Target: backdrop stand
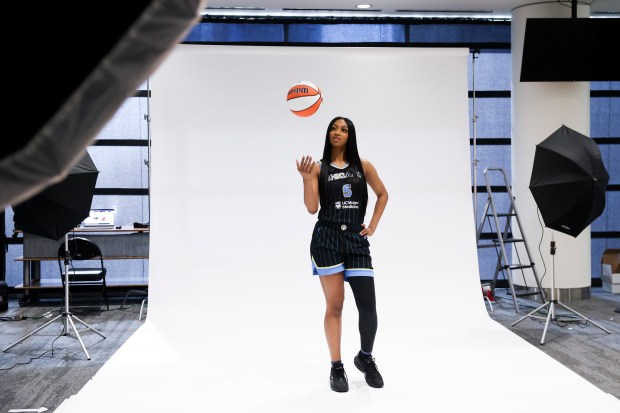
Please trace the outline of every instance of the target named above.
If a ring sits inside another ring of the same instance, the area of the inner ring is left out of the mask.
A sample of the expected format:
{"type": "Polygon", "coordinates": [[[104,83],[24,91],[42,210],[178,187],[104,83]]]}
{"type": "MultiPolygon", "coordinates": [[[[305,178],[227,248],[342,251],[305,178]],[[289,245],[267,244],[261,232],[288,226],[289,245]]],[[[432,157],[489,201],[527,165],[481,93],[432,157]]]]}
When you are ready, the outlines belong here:
{"type": "Polygon", "coordinates": [[[477,58],[476,55],[480,53],[480,49],[473,49],[472,51],[472,120],[473,156],[472,162],[473,176],[473,197],[474,219],[475,223],[478,223],[477,214],[477,169],[479,161],[477,158],[477,123],[478,117],[476,111],[476,97],[475,74],[475,62],[477,58]]]}
{"type": "Polygon", "coordinates": [[[62,335],[66,336],[69,335],[69,324],[70,324],[88,360],[92,359],[91,358],[81,338],[80,334],[73,321],[74,319],[86,327],[84,331],[91,330],[96,333],[104,339],[106,338],[103,334],[71,313],[69,307],[69,284],[68,273],[70,256],[68,246],[68,232],[65,236],[64,277],[64,310],[59,315],[48,322],[7,347],[2,351],[4,352],[25,340],[59,319],[62,318],[63,324],[63,330],[62,335]]]}
{"type": "Polygon", "coordinates": [[[595,322],[591,320],[569,307],[562,303],[557,299],[555,297],[555,257],[556,247],[555,242],[553,239],[553,232],[552,235],[552,240],[550,243],[550,251],[552,258],[552,278],[551,299],[547,301],[537,308],[524,316],[512,324],[513,327],[528,317],[542,319],[546,318],[534,314],[544,307],[548,307],[548,311],[541,341],[543,345],[550,320],[558,321],[555,311],[555,306],[560,306],[581,318],[583,320],[590,323],[611,335],[611,332],[595,322]]]}

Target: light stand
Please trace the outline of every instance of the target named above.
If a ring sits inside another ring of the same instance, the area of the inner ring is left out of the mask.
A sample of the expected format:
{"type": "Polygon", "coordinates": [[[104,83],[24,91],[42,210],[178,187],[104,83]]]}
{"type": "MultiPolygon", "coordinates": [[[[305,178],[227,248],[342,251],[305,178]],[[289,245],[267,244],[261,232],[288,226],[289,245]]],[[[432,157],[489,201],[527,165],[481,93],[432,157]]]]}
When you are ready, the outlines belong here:
{"type": "Polygon", "coordinates": [[[610,334],[611,332],[598,324],[560,302],[559,300],[555,298],[555,259],[556,245],[553,239],[553,232],[552,234],[552,240],[550,243],[550,253],[552,257],[552,278],[551,299],[518,320],[511,325],[514,326],[529,317],[541,319],[546,319],[544,330],[541,340],[541,344],[544,344],[545,337],[550,320],[558,321],[555,312],[555,306],[558,305],[564,307],[565,309],[578,316],[583,320],[591,323],[602,330],[610,334]],[[548,313],[546,317],[534,315],[534,314],[544,307],[548,307],[548,313]]]}
{"type": "Polygon", "coordinates": [[[60,318],[62,318],[63,324],[63,330],[62,335],[68,336],[69,332],[68,328],[70,324],[88,360],[92,359],[91,358],[87,350],[73,321],[74,318],[76,320],[87,328],[82,331],[92,330],[104,339],[106,338],[104,335],[71,313],[69,307],[69,281],[68,277],[70,256],[68,245],[68,234],[65,234],[64,274],[64,310],[59,315],[20,339],[3,350],[6,351],[20,343],[60,318]]]}
{"type": "Polygon", "coordinates": [[[151,192],[151,140],[150,125],[151,121],[150,112],[150,98],[151,94],[150,85],[150,79],[147,78],[146,84],[147,92],[147,98],[146,102],[147,108],[147,112],[144,116],[144,118],[147,123],[147,159],[143,161],[147,168],[147,182],[148,190],[147,194],[148,208],[148,222],[150,226],[151,208],[151,200],[150,196],[151,192]]]}
{"type": "Polygon", "coordinates": [[[472,161],[473,177],[473,199],[474,217],[474,221],[478,223],[477,214],[477,168],[479,160],[477,158],[477,123],[478,117],[476,113],[476,98],[475,75],[475,62],[477,58],[476,55],[480,53],[480,49],[473,49],[472,52],[472,123],[473,145],[473,157],[472,161]]]}

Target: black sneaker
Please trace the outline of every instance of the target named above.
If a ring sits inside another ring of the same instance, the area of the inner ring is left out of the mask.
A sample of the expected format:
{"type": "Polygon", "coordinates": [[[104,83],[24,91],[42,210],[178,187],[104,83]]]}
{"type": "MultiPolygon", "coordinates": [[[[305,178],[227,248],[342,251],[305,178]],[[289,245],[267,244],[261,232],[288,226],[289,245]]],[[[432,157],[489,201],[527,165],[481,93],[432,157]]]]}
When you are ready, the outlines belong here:
{"type": "Polygon", "coordinates": [[[354,361],[355,366],[365,375],[365,379],[368,385],[374,388],[381,388],[385,385],[382,377],[378,370],[373,357],[371,356],[366,356],[361,353],[357,353],[359,354],[355,356],[354,361]]]}
{"type": "Polygon", "coordinates": [[[342,364],[336,366],[332,366],[330,376],[330,385],[332,390],[336,392],[347,392],[349,389],[347,377],[344,368],[342,364]]]}

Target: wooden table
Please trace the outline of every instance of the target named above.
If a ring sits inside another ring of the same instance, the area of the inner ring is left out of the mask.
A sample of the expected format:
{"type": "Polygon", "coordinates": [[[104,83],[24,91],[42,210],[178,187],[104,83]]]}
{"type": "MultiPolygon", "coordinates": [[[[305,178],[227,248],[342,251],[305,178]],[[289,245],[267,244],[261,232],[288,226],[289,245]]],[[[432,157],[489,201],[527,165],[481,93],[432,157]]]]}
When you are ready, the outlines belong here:
{"type": "MultiPolygon", "coordinates": [[[[69,233],[69,237],[85,237],[98,244],[102,252],[104,261],[109,260],[142,259],[149,259],[149,228],[134,228],[129,226],[118,228],[76,228],[69,233]]],[[[64,244],[64,238],[56,241],[24,232],[24,255],[14,260],[23,262],[23,284],[14,287],[20,289],[46,288],[55,287],[56,282],[41,282],[41,261],[56,261],[59,247],[64,244]]],[[[131,287],[146,286],[142,284],[136,284],[128,279],[128,284],[123,284],[131,287]]],[[[109,285],[114,285],[119,283],[111,279],[109,285]]],[[[146,280],[141,280],[146,284],[146,280]]],[[[59,279],[58,284],[61,284],[59,279]]]]}

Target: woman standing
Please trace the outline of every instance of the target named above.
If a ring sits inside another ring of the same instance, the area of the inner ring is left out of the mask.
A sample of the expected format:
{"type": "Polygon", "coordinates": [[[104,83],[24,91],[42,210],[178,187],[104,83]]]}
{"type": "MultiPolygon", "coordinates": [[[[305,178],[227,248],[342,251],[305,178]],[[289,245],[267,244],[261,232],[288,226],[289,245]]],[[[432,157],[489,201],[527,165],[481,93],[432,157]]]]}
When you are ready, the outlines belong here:
{"type": "Polygon", "coordinates": [[[358,151],[354,124],[348,118],[336,117],[329,124],[326,134],[322,160],[314,163],[310,156],[303,156],[301,161],[296,161],[298,171],[303,178],[304,202],[309,213],[314,214],[319,211],[318,220],[313,231],[310,248],[313,273],[319,277],[326,301],[324,326],[332,364],[330,378],[331,389],[338,392],[348,392],[348,383],[341,357],[342,312],[344,300],[344,281],[348,282],[353,292],[359,314],[360,350],[354,359],[354,365],[363,372],[367,383],[374,388],[383,387],[384,383],[375,363],[372,353],[377,327],[377,318],[373,269],[367,238],[374,234],[387,203],[388,194],[375,168],[369,161],[360,159],[358,151]],[[372,216],[368,225],[363,224],[369,195],[367,185],[373,190],[377,198],[372,216]]]}

